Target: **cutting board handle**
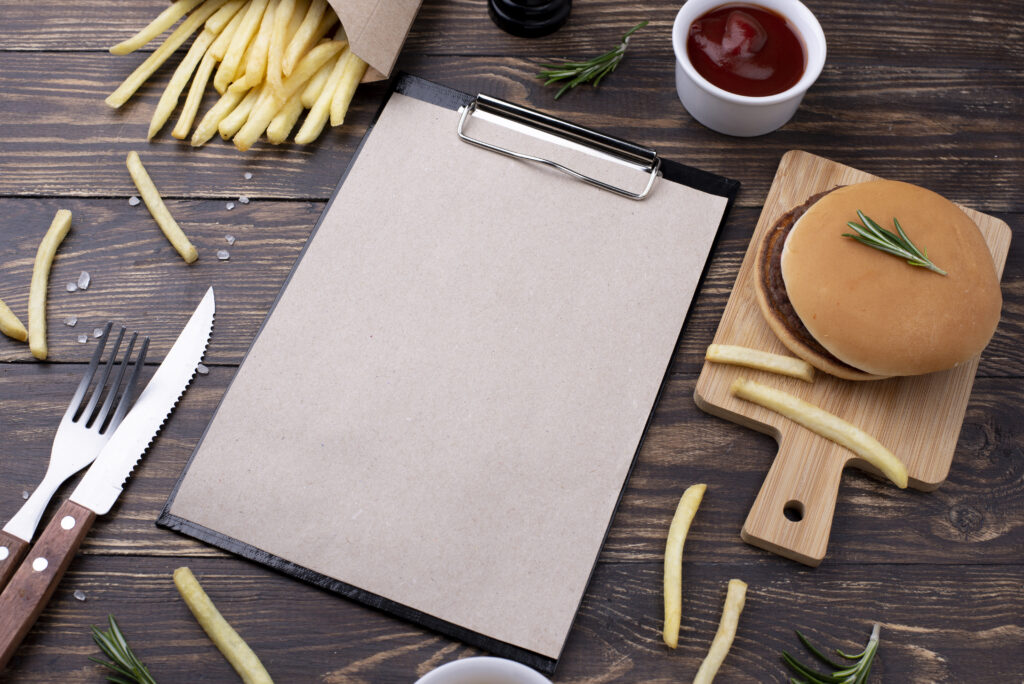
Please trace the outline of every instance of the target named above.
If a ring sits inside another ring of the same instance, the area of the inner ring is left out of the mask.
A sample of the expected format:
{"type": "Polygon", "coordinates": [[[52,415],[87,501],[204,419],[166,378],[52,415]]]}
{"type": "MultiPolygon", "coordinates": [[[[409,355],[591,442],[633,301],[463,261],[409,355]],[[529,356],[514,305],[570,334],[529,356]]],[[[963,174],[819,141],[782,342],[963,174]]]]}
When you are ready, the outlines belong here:
{"type": "Polygon", "coordinates": [[[787,433],[777,436],[779,451],[758,494],[741,531],[741,538],[746,542],[813,567],[820,564],[825,555],[842,472],[849,459],[829,441],[819,438],[808,444],[805,439],[799,443],[800,454],[793,448],[795,440],[787,433]]]}

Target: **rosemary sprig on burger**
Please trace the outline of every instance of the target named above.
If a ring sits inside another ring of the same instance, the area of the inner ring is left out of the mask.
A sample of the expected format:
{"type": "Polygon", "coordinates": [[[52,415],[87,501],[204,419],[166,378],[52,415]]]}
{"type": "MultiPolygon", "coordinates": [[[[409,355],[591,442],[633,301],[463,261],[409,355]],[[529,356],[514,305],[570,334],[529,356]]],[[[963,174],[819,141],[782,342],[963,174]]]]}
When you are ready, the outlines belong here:
{"type": "Polygon", "coordinates": [[[935,265],[927,256],[927,250],[922,251],[916,247],[903,230],[898,220],[894,216],[893,221],[897,234],[883,228],[876,222],[859,210],[857,214],[862,223],[848,222],[847,225],[854,230],[857,234],[845,233],[843,235],[854,239],[863,244],[904,259],[911,265],[925,268],[942,275],[947,275],[946,271],[935,265]]]}

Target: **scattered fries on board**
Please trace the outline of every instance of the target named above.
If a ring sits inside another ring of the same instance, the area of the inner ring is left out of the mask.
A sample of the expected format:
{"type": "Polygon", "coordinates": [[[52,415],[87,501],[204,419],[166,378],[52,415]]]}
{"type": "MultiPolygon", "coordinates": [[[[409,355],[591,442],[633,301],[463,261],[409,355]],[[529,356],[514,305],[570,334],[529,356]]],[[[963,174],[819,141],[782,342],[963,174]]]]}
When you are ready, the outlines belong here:
{"type": "Polygon", "coordinates": [[[732,645],[737,629],[740,615],[744,607],[747,587],[746,583],[738,579],[730,579],[722,615],[718,629],[707,654],[694,679],[694,684],[711,684],[732,645]]]}
{"type": "Polygon", "coordinates": [[[816,433],[849,449],[877,469],[901,489],[908,487],[908,472],[904,463],[873,437],[863,430],[815,405],[786,392],[743,378],[737,378],[732,384],[730,390],[736,396],[781,414],[816,433]]]}
{"type": "Polygon", "coordinates": [[[789,376],[809,382],[813,382],[814,368],[804,360],[795,357],[785,356],[737,345],[711,344],[707,349],[705,359],[711,362],[742,366],[758,370],[789,376]]]}
{"type": "Polygon", "coordinates": [[[138,50],[178,22],[178,26],[105,101],[113,108],[121,107],[171,55],[193,35],[197,34],[167,84],[153,114],[148,133],[150,140],[159,133],[176,109],[182,93],[192,81],[171,136],[189,140],[194,147],[203,145],[218,132],[244,152],[266,132],[268,140],[277,145],[288,138],[305,109],[309,111],[293,140],[303,145],[316,140],[329,120],[331,126],[342,126],[356,89],[367,69],[367,63],[352,53],[343,28],[327,0],[177,0],[139,32],[109,50],[118,56],[138,50]],[[210,81],[221,97],[203,116],[192,131],[204,93],[210,81]]]}
{"type": "Polygon", "coordinates": [[[126,163],[130,175],[146,206],[168,240],[187,264],[193,263],[198,257],[198,252],[194,246],[189,240],[168,210],[159,192],[142,163],[136,151],[130,151],[127,156],[126,163]]]}
{"type": "Polygon", "coordinates": [[[18,341],[26,341],[28,336],[27,330],[22,322],[4,302],[0,299],[0,332],[9,337],[18,341]]]}
{"type": "Polygon", "coordinates": [[[683,547],[691,524],[707,488],[706,484],[696,484],[687,488],[680,499],[669,528],[664,561],[664,616],[663,641],[671,648],[677,648],[681,618],[682,586],[682,569],[683,547]]]}
{"type": "Polygon", "coordinates": [[[70,211],[61,209],[57,211],[49,228],[40,243],[34,263],[29,296],[28,325],[28,340],[31,352],[37,359],[46,360],[48,352],[46,334],[46,302],[50,271],[57,249],[70,230],[72,215],[70,211]]]}
{"type": "Polygon", "coordinates": [[[181,596],[199,624],[246,684],[272,684],[272,679],[254,652],[223,617],[188,567],[178,567],[173,574],[173,580],[181,596]]]}

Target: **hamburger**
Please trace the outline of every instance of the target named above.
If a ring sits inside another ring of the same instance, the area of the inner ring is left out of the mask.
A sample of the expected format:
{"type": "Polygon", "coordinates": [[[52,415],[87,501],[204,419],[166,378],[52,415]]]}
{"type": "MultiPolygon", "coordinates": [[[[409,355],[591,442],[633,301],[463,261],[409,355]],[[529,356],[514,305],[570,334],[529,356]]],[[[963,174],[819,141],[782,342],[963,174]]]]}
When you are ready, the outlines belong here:
{"type": "Polygon", "coordinates": [[[814,196],[785,214],[767,232],[757,249],[755,285],[758,303],[769,326],[790,351],[822,371],[847,380],[872,380],[942,371],[977,356],[989,342],[998,324],[1002,301],[999,282],[989,248],[977,226],[961,209],[938,194],[907,183],[881,180],[843,186],[814,196]],[[859,221],[858,210],[891,232],[896,218],[909,238],[945,275],[918,266],[843,235],[854,232],[846,223],[859,221]]]}

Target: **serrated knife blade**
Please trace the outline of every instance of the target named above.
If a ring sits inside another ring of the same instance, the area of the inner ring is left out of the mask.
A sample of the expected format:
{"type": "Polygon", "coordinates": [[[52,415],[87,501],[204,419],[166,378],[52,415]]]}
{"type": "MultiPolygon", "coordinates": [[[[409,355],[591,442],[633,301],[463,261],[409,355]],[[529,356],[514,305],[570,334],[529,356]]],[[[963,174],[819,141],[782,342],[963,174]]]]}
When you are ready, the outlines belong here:
{"type": "Polygon", "coordinates": [[[44,608],[97,516],[108,512],[120,494],[127,479],[190,383],[203,356],[212,331],[215,309],[214,291],[211,286],[142,393],[70,497],[57,511],[12,577],[0,596],[0,672],[4,668],[44,608]]]}
{"type": "Polygon", "coordinates": [[[98,515],[107,514],[119,496],[128,477],[190,383],[202,358],[211,334],[215,311],[214,290],[210,287],[158,369],[116,431],[70,496],[70,500],[92,510],[98,515]]]}

